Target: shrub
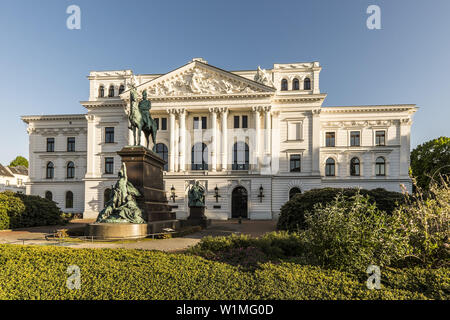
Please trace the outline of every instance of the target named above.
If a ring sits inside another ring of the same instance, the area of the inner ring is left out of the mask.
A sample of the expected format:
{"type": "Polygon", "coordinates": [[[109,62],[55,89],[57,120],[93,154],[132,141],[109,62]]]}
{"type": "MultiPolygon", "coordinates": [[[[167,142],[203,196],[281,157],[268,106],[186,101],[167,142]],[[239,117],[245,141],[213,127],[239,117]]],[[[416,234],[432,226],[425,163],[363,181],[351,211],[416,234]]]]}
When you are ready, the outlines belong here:
{"type": "Polygon", "coordinates": [[[389,215],[383,211],[378,210],[375,204],[371,203],[368,196],[363,196],[358,193],[349,199],[341,195],[336,196],[335,200],[325,206],[318,204],[313,212],[308,212],[305,216],[305,222],[308,228],[303,232],[306,250],[312,261],[317,261],[323,267],[354,272],[364,272],[371,263],[380,266],[386,266],[405,257],[409,252],[408,236],[403,229],[401,218],[396,214],[389,215]]]}
{"type": "Polygon", "coordinates": [[[46,199],[36,196],[20,194],[7,191],[7,192],[0,193],[0,207],[5,209],[9,217],[9,228],[18,228],[61,224],[65,222],[62,213],[55,203],[46,199]]]}
{"type": "Polygon", "coordinates": [[[365,282],[348,273],[334,270],[324,270],[316,266],[304,266],[292,263],[282,263],[278,265],[264,263],[255,272],[248,272],[227,264],[206,260],[197,256],[181,254],[171,254],[154,251],[114,249],[75,249],[59,247],[48,247],[5,245],[0,245],[0,299],[112,299],[116,300],[133,299],[168,299],[172,300],[185,299],[216,299],[220,300],[243,299],[406,299],[450,298],[443,286],[449,282],[450,274],[449,269],[433,270],[393,270],[387,277],[382,269],[382,290],[367,290],[365,282]],[[78,265],[81,271],[81,288],[77,290],[70,290],[65,286],[68,277],[67,268],[71,265],[78,265]],[[414,283],[415,275],[421,275],[419,282],[414,283]]]}
{"type": "Polygon", "coordinates": [[[4,207],[0,207],[0,230],[8,229],[10,224],[10,220],[6,210],[4,207]]]}
{"type": "Polygon", "coordinates": [[[346,198],[352,197],[358,192],[364,196],[369,196],[370,202],[375,203],[378,209],[391,214],[398,204],[404,203],[404,196],[400,193],[387,191],[382,188],[370,190],[351,188],[347,189],[329,188],[323,188],[321,189],[314,189],[301,194],[297,194],[290,200],[284,204],[281,208],[280,214],[277,225],[278,230],[296,231],[305,229],[305,213],[314,209],[314,205],[320,203],[324,205],[332,202],[338,194],[342,194],[346,198]]]}
{"type": "Polygon", "coordinates": [[[445,265],[449,266],[450,256],[450,222],[449,218],[450,210],[450,189],[448,177],[441,177],[438,181],[432,180],[427,191],[425,196],[421,188],[416,185],[416,192],[411,195],[407,195],[407,200],[405,204],[396,209],[396,214],[403,218],[403,224],[408,233],[410,244],[413,250],[410,256],[414,257],[415,261],[408,261],[408,263],[417,262],[425,266],[429,266],[433,267],[445,265]]]}

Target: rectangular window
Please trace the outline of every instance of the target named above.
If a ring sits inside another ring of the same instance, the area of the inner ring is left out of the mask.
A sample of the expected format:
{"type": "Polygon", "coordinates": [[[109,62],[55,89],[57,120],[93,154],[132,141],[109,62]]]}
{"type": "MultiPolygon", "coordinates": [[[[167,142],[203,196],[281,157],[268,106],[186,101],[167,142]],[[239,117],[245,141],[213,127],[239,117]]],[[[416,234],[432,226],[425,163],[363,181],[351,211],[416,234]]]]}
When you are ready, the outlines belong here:
{"type": "Polygon", "coordinates": [[[326,147],[335,147],[335,132],[326,132],[326,147]]]}
{"type": "Polygon", "coordinates": [[[239,116],[234,116],[234,128],[239,128],[239,123],[240,121],[239,116]]]}
{"type": "Polygon", "coordinates": [[[350,146],[360,146],[360,132],[358,131],[351,131],[350,136],[350,146]]]}
{"type": "Polygon", "coordinates": [[[161,118],[161,130],[167,130],[167,118],[161,118]]]}
{"type": "Polygon", "coordinates": [[[201,117],[202,123],[202,129],[207,129],[207,117],[201,117]]]}
{"type": "Polygon", "coordinates": [[[193,129],[199,129],[199,117],[194,117],[193,120],[193,129]]]}
{"type": "Polygon", "coordinates": [[[106,157],[105,160],[105,173],[108,174],[113,174],[114,170],[114,158],[112,157],[106,157]]]}
{"type": "Polygon", "coordinates": [[[300,172],[301,170],[301,158],[300,154],[294,154],[290,156],[290,172],[300,172]]]}
{"type": "Polygon", "coordinates": [[[242,115],[242,128],[248,128],[248,116],[244,115],[243,117],[242,115]]]}
{"type": "Polygon", "coordinates": [[[54,152],[55,143],[55,139],[53,138],[47,138],[47,152],[54,152]]]}
{"type": "Polygon", "coordinates": [[[106,127],[105,130],[105,143],[114,143],[114,127],[106,127]]]}
{"type": "Polygon", "coordinates": [[[157,130],[160,130],[159,119],[160,118],[154,118],[156,124],[157,130]]]}
{"type": "Polygon", "coordinates": [[[68,137],[67,140],[67,151],[70,152],[75,152],[75,137],[68,137]]]}
{"type": "Polygon", "coordinates": [[[387,145],[385,143],[385,131],[376,131],[376,146],[383,146],[387,145]]]}

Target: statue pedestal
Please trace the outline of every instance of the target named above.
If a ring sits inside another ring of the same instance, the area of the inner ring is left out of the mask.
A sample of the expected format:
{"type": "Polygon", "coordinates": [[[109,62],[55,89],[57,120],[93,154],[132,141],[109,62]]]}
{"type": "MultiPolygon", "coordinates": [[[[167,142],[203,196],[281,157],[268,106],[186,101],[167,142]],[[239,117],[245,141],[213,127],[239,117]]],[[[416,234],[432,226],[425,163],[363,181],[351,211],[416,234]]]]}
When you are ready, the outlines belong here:
{"type": "Polygon", "coordinates": [[[147,236],[147,224],[118,223],[95,223],[87,225],[86,235],[93,236],[95,240],[131,239],[135,239],[144,238],[147,236]]]}
{"type": "Polygon", "coordinates": [[[186,221],[183,221],[182,224],[184,226],[191,226],[198,225],[202,227],[202,228],[206,228],[211,224],[211,220],[206,218],[205,211],[205,207],[203,206],[190,206],[189,209],[189,216],[186,221]]]}
{"type": "Polygon", "coordinates": [[[176,212],[172,212],[167,200],[164,188],[163,175],[163,168],[166,162],[153,152],[142,146],[127,146],[118,152],[126,166],[127,170],[128,180],[140,191],[143,196],[138,202],[139,206],[142,210],[144,218],[150,223],[154,221],[171,220],[176,220],[176,212]]]}

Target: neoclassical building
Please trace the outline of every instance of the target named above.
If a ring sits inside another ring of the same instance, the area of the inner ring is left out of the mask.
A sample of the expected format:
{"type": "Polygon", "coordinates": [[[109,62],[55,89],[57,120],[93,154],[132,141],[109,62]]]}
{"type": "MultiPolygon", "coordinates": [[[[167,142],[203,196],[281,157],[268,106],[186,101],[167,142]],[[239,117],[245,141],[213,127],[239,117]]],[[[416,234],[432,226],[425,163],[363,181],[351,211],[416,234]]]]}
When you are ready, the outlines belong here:
{"type": "Polygon", "coordinates": [[[151,114],[158,124],[156,152],[167,162],[164,177],[168,200],[180,219],[188,217],[187,190],[192,182],[198,180],[206,189],[207,216],[214,219],[227,219],[240,216],[252,219],[276,219],[283,204],[295,193],[322,187],[342,187],[381,188],[399,192],[401,183],[411,190],[411,181],[408,175],[410,151],[410,131],[413,115],[417,109],[415,105],[384,105],[323,107],[326,94],[320,91],[320,77],[321,67],[318,62],[275,64],[271,70],[252,70],[226,71],[211,65],[197,57],[185,65],[165,74],[135,74],[130,70],[108,71],[94,71],[89,74],[89,99],[80,103],[86,110],[85,114],[25,116],[21,119],[28,124],[30,168],[27,193],[49,198],[58,203],[63,211],[83,213],[85,218],[94,218],[109,198],[111,185],[115,183],[122,159],[115,153],[132,142],[132,136],[128,128],[129,87],[134,81],[140,93],[146,90],[152,105],[151,114]]]}

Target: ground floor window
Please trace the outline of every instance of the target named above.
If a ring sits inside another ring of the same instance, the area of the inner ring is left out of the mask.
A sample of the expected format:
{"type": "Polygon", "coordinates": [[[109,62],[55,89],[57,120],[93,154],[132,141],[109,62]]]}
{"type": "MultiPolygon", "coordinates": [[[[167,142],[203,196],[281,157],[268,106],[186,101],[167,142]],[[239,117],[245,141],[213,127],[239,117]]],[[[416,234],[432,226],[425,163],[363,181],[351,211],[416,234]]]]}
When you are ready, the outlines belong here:
{"type": "Polygon", "coordinates": [[[68,208],[73,208],[73,193],[71,191],[67,191],[66,193],[65,202],[65,207],[68,208]]]}
{"type": "Polygon", "coordinates": [[[335,176],[335,160],[331,158],[328,158],[326,161],[325,171],[325,175],[328,176],[335,176]]]}
{"type": "Polygon", "coordinates": [[[289,192],[289,200],[291,200],[296,194],[300,194],[301,192],[301,191],[298,187],[294,187],[290,189],[289,192]]]}
{"type": "Polygon", "coordinates": [[[48,191],[46,191],[45,194],[45,198],[50,201],[52,201],[52,192],[48,191]]]}

